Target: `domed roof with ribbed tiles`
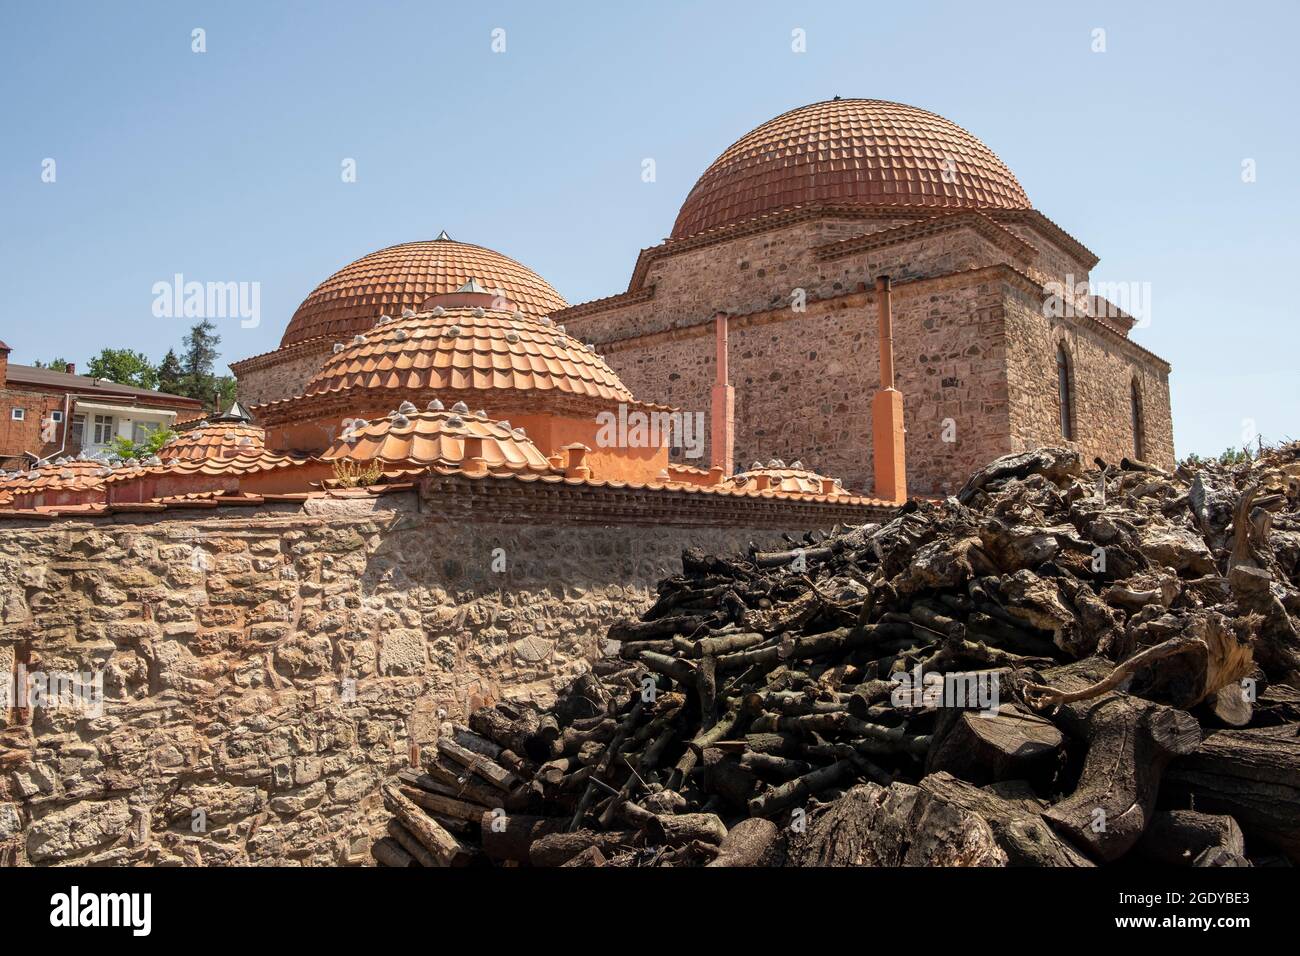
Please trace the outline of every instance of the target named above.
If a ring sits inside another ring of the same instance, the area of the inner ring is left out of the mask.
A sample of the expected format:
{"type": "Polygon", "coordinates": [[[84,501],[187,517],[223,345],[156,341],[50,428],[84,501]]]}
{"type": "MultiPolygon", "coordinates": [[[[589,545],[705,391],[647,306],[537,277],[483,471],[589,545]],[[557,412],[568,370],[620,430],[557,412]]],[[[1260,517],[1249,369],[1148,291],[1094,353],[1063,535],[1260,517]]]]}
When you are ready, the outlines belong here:
{"type": "Polygon", "coordinates": [[[157,453],[164,462],[221,458],[259,454],[265,449],[265,433],[261,427],[241,423],[223,422],[208,422],[180,433],[166,443],[157,453]]]}
{"type": "Polygon", "coordinates": [[[481,455],[488,470],[549,472],[553,469],[547,458],[527,436],[524,430],[482,415],[433,407],[420,411],[411,406],[376,422],[345,420],[342,435],[321,457],[325,459],[349,459],[362,462],[379,461],[387,464],[460,466],[466,457],[466,439],[481,438],[481,455]]]}
{"type": "Polygon", "coordinates": [[[397,389],[443,393],[453,401],[457,391],[507,389],[556,393],[615,402],[632,401],[632,395],[601,357],[546,318],[479,307],[451,308],[434,307],[431,311],[380,323],[340,345],[306,386],[305,394],[311,396],[351,389],[397,389]]]}
{"type": "MultiPolygon", "coordinates": [[[[796,461],[787,467],[781,460],[774,460],[765,465],[756,461],[751,468],[728,477],[722,482],[725,487],[739,488],[752,487],[759,476],[765,476],[768,480],[768,489],[789,493],[812,494],[825,494],[823,483],[831,479],[803,466],[802,462],[796,461]]],[[[836,480],[830,496],[847,496],[851,494],[836,480]]]]}
{"type": "Polygon", "coordinates": [[[682,205],[671,236],[681,238],[769,213],[803,205],[895,205],[966,209],[992,208],[1023,209],[1032,205],[1011,170],[982,141],[949,120],[928,111],[896,103],[867,99],[836,99],[800,107],[759,126],[728,148],[703,174],[682,205]]]}
{"type": "Polygon", "coordinates": [[[451,240],[444,231],[437,239],[400,244],[376,251],[346,266],[321,283],[299,306],[282,337],[281,347],[326,335],[343,336],[368,329],[381,314],[400,314],[403,309],[418,309],[431,296],[449,293],[473,279],[490,291],[502,290],[510,303],[528,314],[541,315],[567,307],[565,299],[541,276],[511,258],[485,247],[451,240]]]}

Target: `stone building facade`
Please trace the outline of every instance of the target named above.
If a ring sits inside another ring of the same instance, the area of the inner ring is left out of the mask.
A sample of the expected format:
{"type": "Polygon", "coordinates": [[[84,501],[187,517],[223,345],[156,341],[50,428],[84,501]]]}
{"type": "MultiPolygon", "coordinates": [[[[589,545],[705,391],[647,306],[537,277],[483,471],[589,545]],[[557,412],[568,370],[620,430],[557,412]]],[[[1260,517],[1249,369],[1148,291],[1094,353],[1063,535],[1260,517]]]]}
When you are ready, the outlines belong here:
{"type": "Polygon", "coordinates": [[[1096,256],[1031,206],[1010,172],[986,147],[975,156],[963,130],[931,114],[877,101],[847,100],[817,104],[787,113],[744,137],[709,168],[686,201],[672,237],[640,254],[626,293],[569,307],[554,316],[578,337],[594,342],[629,388],[648,399],[694,409],[707,408],[715,358],[708,339],[716,312],[729,315],[738,461],[774,456],[799,459],[861,488],[873,487],[871,397],[880,384],[874,279],[891,277],[897,386],[904,396],[909,493],[948,494],[975,468],[1001,454],[1046,444],[1063,444],[1109,460],[1137,456],[1166,467],[1174,462],[1167,364],[1128,337],[1135,321],[1122,309],[1086,291],[1096,256]],[[955,156],[950,183],[944,177],[946,153],[955,156]],[[1063,351],[1068,371],[1063,388],[1057,365],[1063,351]]]}

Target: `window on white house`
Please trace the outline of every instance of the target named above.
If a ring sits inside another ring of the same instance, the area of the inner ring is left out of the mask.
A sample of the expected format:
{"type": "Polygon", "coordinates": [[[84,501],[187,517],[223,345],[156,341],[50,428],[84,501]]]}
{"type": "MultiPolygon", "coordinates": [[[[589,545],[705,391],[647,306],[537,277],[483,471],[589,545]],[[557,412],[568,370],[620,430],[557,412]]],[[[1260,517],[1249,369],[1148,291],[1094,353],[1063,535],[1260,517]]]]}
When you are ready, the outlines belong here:
{"type": "Polygon", "coordinates": [[[76,445],[80,445],[84,442],[85,414],[75,414],[72,416],[71,431],[71,441],[76,445]]]}
{"type": "Polygon", "coordinates": [[[148,439],[149,435],[158,429],[158,423],[138,422],[133,424],[132,441],[137,444],[144,444],[148,439]]]}
{"type": "Polygon", "coordinates": [[[11,412],[11,419],[14,421],[25,421],[25,409],[21,408],[13,408],[11,412]]]}
{"type": "Polygon", "coordinates": [[[110,443],[114,436],[115,419],[111,416],[96,415],[94,418],[93,441],[95,445],[105,445],[110,443]]]}

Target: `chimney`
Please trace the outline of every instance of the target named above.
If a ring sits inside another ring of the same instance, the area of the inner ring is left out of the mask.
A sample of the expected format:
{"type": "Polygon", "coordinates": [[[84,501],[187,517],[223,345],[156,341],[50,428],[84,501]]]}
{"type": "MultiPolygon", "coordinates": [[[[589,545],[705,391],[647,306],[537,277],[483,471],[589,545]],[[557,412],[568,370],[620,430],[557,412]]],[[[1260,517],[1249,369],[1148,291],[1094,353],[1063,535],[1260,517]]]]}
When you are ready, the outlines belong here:
{"type": "Polygon", "coordinates": [[[481,476],[486,475],[488,471],[486,461],[483,455],[483,440],[481,436],[467,435],[464,439],[464,451],[461,468],[464,473],[471,476],[481,476]]]}
{"type": "Polygon", "coordinates": [[[74,362],[67,363],[66,372],[68,374],[76,374],[76,367],[74,362]]]}
{"type": "Polygon", "coordinates": [[[722,468],[724,476],[730,476],[734,470],[734,388],[729,381],[728,342],[728,318],[725,312],[717,312],[714,318],[715,322],[716,372],[711,394],[710,455],[712,468],[722,468]]]}
{"type": "Polygon", "coordinates": [[[563,450],[569,453],[565,472],[565,478],[588,480],[591,476],[591,468],[585,464],[585,456],[591,450],[586,446],[577,442],[564,446],[563,450]]]}
{"type": "Polygon", "coordinates": [[[880,355],[880,389],[873,399],[873,465],[876,497],[889,501],[902,503],[906,498],[904,406],[902,394],[895,388],[891,288],[889,276],[878,276],[875,285],[878,308],[880,355]]]}
{"type": "Polygon", "coordinates": [[[4,343],[0,341],[0,388],[4,388],[7,383],[7,369],[8,359],[11,349],[4,343]]]}

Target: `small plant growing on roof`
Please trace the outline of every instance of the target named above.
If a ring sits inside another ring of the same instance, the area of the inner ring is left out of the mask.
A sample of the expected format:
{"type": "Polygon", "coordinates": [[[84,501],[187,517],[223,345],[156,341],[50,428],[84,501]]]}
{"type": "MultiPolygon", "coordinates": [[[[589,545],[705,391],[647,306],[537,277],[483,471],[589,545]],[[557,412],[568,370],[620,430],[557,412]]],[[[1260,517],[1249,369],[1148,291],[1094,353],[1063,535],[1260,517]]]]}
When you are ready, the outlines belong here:
{"type": "Polygon", "coordinates": [[[382,473],[382,465],[377,459],[367,465],[350,458],[343,458],[334,460],[332,467],[335,479],[339,486],[344,488],[365,487],[372,485],[378,480],[382,473]]]}

